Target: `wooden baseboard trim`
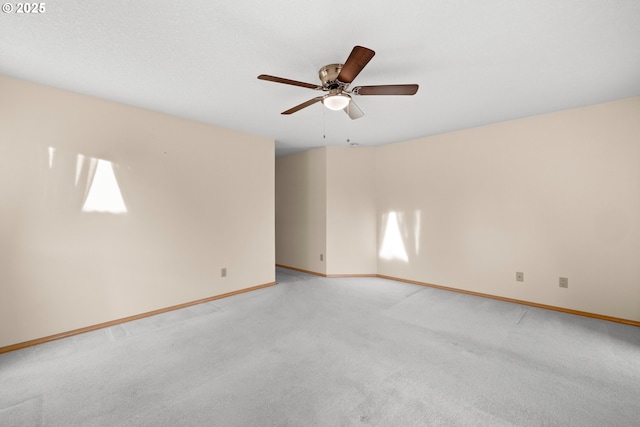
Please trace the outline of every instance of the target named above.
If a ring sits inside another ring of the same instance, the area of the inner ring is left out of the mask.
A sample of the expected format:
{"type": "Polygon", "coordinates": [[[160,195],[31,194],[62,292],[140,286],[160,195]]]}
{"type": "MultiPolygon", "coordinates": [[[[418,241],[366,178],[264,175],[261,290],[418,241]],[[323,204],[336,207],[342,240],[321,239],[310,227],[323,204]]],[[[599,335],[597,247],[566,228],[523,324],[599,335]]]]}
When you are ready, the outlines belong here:
{"type": "Polygon", "coordinates": [[[330,274],[332,275],[327,275],[324,277],[331,278],[359,278],[357,277],[367,278],[378,277],[378,275],[376,274],[330,274]]]}
{"type": "Polygon", "coordinates": [[[518,304],[550,310],[576,315],[640,327],[640,321],[636,321],[593,313],[559,307],[543,304],[482,293],[433,284],[390,276],[377,274],[352,274],[330,275],[314,272],[284,265],[276,264],[276,266],[305,273],[327,278],[370,277],[375,277],[402,282],[460,293],[487,298],[518,304]]]}
{"type": "Polygon", "coordinates": [[[326,274],[312,271],[298,268],[279,264],[276,264],[276,267],[285,268],[287,269],[296,271],[313,275],[323,277],[327,277],[327,275],[326,274]]]}
{"type": "Polygon", "coordinates": [[[378,274],[325,274],[298,268],[279,264],[276,264],[276,267],[278,267],[296,271],[314,275],[327,278],[344,278],[365,277],[378,277],[378,274]]]}
{"type": "Polygon", "coordinates": [[[210,297],[143,313],[82,328],[24,342],[3,347],[0,347],[0,354],[9,352],[32,346],[49,342],[92,331],[156,315],[220,299],[276,285],[276,282],[270,282],[264,284],[242,289],[235,291],[210,297]]]}
{"type": "Polygon", "coordinates": [[[413,284],[455,292],[476,296],[498,300],[517,304],[535,307],[550,310],[602,320],[631,325],[640,327],[640,322],[632,320],[603,315],[560,307],[509,298],[460,289],[406,279],[383,275],[376,275],[380,278],[402,282],[413,284]]]}

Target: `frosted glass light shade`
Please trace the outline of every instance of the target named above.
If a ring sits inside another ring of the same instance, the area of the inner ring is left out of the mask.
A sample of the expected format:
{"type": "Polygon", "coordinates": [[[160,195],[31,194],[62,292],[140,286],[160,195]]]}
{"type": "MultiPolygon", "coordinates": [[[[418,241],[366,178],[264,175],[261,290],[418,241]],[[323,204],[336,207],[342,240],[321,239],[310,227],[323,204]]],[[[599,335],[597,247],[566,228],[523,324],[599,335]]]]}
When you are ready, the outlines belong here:
{"type": "Polygon", "coordinates": [[[337,94],[331,95],[325,97],[322,101],[325,106],[330,109],[335,111],[339,110],[343,110],[350,102],[350,97],[342,94],[337,94]]]}

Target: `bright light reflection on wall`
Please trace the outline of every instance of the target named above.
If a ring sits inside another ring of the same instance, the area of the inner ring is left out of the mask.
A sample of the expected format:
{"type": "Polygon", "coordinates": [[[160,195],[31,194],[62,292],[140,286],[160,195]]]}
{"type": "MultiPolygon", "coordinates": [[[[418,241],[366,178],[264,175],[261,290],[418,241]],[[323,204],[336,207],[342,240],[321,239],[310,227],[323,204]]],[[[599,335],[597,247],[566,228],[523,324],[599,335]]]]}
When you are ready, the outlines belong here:
{"type": "Polygon", "coordinates": [[[80,174],[81,174],[84,163],[84,155],[80,154],[77,155],[76,164],[75,185],[77,187],[79,182],[80,174]]]}
{"type": "Polygon", "coordinates": [[[119,214],[128,212],[122,196],[121,191],[115,176],[112,163],[106,160],[98,159],[96,170],[84,204],[82,210],[84,212],[102,212],[119,214]]]}
{"type": "Polygon", "coordinates": [[[55,152],[56,149],[53,147],[48,147],[48,154],[49,168],[52,169],[53,167],[54,158],[55,152]]]}
{"type": "Polygon", "coordinates": [[[396,212],[390,212],[387,217],[387,219],[381,247],[379,254],[381,258],[389,260],[397,259],[408,263],[408,258],[404,243],[401,235],[397,216],[396,212]]]}

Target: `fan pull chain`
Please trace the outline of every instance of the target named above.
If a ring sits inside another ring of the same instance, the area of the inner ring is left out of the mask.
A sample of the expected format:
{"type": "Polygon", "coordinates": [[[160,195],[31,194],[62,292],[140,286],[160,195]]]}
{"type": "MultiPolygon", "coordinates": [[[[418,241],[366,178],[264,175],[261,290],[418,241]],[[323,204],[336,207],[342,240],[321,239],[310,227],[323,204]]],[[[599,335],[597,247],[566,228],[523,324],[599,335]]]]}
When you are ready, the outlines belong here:
{"type": "Polygon", "coordinates": [[[352,122],[350,121],[347,126],[347,139],[346,141],[350,147],[357,147],[360,145],[356,142],[351,142],[350,136],[350,132],[352,124],[352,122]]]}
{"type": "Polygon", "coordinates": [[[326,140],[326,112],[323,107],[323,140],[326,140]]]}
{"type": "MultiPolygon", "coordinates": [[[[349,145],[350,143],[350,134],[351,124],[352,123],[348,122],[347,127],[347,137],[346,141],[349,145]]],[[[346,107],[349,108],[349,105],[346,107]]]]}
{"type": "MultiPolygon", "coordinates": [[[[355,147],[359,144],[352,142],[351,143],[350,134],[352,123],[350,120],[347,125],[347,137],[346,141],[350,148],[351,147],[355,147]]],[[[348,108],[351,106],[349,105],[346,107],[348,108]]]]}

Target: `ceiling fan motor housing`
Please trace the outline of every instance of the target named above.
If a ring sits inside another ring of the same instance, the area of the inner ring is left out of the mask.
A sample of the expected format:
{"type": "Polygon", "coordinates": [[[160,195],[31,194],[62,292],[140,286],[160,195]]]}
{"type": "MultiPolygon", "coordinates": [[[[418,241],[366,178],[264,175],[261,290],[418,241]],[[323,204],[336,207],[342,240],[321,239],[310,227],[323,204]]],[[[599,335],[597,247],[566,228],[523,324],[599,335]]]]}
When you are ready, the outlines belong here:
{"type": "Polygon", "coordinates": [[[337,78],[341,71],[344,64],[330,64],[323,67],[319,70],[319,77],[322,83],[323,87],[329,90],[334,90],[338,89],[345,90],[349,85],[339,81],[337,78]]]}

